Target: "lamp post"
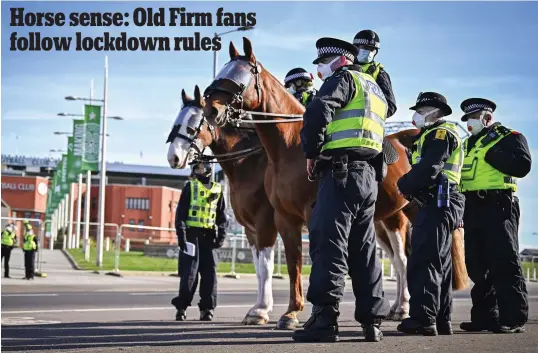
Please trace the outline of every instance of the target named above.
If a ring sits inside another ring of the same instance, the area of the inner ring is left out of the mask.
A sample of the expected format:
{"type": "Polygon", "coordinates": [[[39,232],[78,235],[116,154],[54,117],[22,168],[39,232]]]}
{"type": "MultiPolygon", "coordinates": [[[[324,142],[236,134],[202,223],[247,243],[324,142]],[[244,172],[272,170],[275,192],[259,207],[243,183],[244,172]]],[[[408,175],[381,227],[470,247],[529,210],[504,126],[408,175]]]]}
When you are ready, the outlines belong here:
{"type": "MultiPolygon", "coordinates": [[[[90,98],[79,97],[75,96],[68,96],[64,99],[71,101],[89,101],[90,103],[94,101],[102,102],[103,107],[101,133],[101,153],[99,193],[98,218],[99,228],[97,236],[97,248],[96,265],[101,268],[103,260],[103,248],[105,217],[104,218],[105,204],[105,192],[106,170],[106,147],[107,125],[108,91],[108,57],[105,55],[104,76],[104,82],[103,99],[93,99],[93,80],[92,83],[92,88],[90,94],[90,98]]],[[[89,198],[89,194],[87,191],[87,199],[89,198]]]]}
{"type": "MultiPolygon", "coordinates": [[[[230,33],[245,31],[254,29],[254,26],[243,26],[235,29],[220,33],[215,33],[213,38],[218,38],[230,33]]],[[[224,195],[224,199],[227,205],[230,205],[229,198],[228,196],[229,192],[228,179],[223,172],[224,178],[224,188],[225,190],[224,195]]],[[[215,79],[217,75],[218,65],[218,51],[215,50],[213,60],[213,79],[215,79]]],[[[215,164],[211,164],[212,172],[212,181],[216,181],[215,168],[215,164]]]]}

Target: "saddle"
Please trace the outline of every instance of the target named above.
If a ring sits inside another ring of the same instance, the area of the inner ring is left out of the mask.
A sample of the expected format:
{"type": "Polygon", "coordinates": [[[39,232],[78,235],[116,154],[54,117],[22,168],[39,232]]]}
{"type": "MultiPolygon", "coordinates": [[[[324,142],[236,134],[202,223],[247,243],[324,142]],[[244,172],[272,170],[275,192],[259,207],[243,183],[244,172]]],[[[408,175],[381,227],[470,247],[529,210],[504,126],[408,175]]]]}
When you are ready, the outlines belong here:
{"type": "Polygon", "coordinates": [[[375,169],[377,170],[381,169],[381,173],[376,172],[377,178],[376,178],[378,182],[382,182],[385,178],[387,174],[388,168],[387,166],[393,164],[397,162],[399,158],[399,156],[396,150],[390,141],[384,137],[382,145],[382,154],[381,154],[374,158],[373,164],[375,169]],[[381,155],[383,156],[381,159],[381,155]]]}

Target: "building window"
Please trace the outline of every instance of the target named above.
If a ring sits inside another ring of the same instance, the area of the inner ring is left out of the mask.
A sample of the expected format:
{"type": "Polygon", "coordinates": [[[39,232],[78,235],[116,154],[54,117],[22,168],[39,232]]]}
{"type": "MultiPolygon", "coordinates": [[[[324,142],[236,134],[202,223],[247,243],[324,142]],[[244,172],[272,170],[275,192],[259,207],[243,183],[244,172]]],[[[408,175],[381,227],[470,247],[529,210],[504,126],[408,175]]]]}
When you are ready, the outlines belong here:
{"type": "Polygon", "coordinates": [[[31,219],[32,217],[32,213],[30,212],[25,212],[24,214],[24,218],[31,219]]]}
{"type": "Polygon", "coordinates": [[[130,219],[129,222],[130,225],[135,225],[135,220],[134,219],[130,219]]]}
{"type": "Polygon", "coordinates": [[[126,208],[129,209],[145,210],[149,210],[149,199],[145,198],[127,198],[126,201],[126,208]]]}
{"type": "MultiPolygon", "coordinates": [[[[145,224],[144,220],[139,220],[138,225],[141,226],[145,226],[145,224]]],[[[139,229],[140,232],[142,232],[145,230],[143,229],[139,229]]]]}

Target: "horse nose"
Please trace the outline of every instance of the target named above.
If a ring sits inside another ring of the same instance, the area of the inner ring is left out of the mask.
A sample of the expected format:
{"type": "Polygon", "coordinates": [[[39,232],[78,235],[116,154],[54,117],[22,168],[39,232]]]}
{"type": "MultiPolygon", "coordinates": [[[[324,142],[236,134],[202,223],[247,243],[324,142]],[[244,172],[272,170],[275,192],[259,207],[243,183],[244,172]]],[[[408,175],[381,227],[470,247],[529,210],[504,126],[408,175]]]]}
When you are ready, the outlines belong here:
{"type": "Polygon", "coordinates": [[[179,165],[179,159],[177,155],[174,155],[174,163],[173,161],[174,165],[174,169],[175,168],[179,165]]]}

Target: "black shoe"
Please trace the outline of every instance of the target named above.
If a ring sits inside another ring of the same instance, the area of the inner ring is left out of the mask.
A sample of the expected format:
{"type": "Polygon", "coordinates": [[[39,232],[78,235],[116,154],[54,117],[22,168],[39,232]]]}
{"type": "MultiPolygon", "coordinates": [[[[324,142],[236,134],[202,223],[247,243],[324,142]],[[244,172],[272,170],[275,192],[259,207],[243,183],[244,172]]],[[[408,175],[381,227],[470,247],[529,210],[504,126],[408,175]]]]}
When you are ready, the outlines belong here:
{"type": "Polygon", "coordinates": [[[339,335],[337,320],[339,313],[337,307],[323,307],[314,305],[312,314],[308,321],[303,325],[303,329],[295,330],[292,336],[293,340],[299,342],[335,342],[339,340],[338,333],[339,335]]]}
{"type": "Polygon", "coordinates": [[[212,321],[214,316],[213,311],[209,309],[205,309],[200,311],[200,321],[212,321]]]}
{"type": "Polygon", "coordinates": [[[452,326],[450,321],[437,321],[436,324],[437,331],[439,335],[453,335],[453,333],[452,326]]]}
{"type": "Polygon", "coordinates": [[[402,320],[402,323],[397,326],[397,330],[405,334],[413,335],[434,336],[438,336],[437,328],[435,324],[427,325],[423,325],[418,321],[410,318],[402,320]]]}
{"type": "Polygon", "coordinates": [[[12,278],[8,275],[5,275],[4,278],[12,278]]]}
{"type": "Polygon", "coordinates": [[[499,325],[493,330],[492,331],[492,332],[497,333],[523,333],[526,331],[524,325],[507,326],[503,325],[499,325]]]}
{"type": "Polygon", "coordinates": [[[186,309],[179,309],[181,310],[177,310],[176,315],[176,321],[186,321],[187,318],[186,313],[186,309]]]}
{"type": "Polygon", "coordinates": [[[380,325],[376,324],[370,324],[366,325],[362,325],[363,333],[364,337],[367,342],[379,342],[381,341],[383,337],[383,333],[380,329],[380,325]]]}
{"type": "Polygon", "coordinates": [[[489,331],[493,332],[497,330],[499,326],[497,322],[480,323],[471,321],[469,322],[463,322],[460,324],[460,328],[465,331],[470,332],[474,332],[489,331]]]}

